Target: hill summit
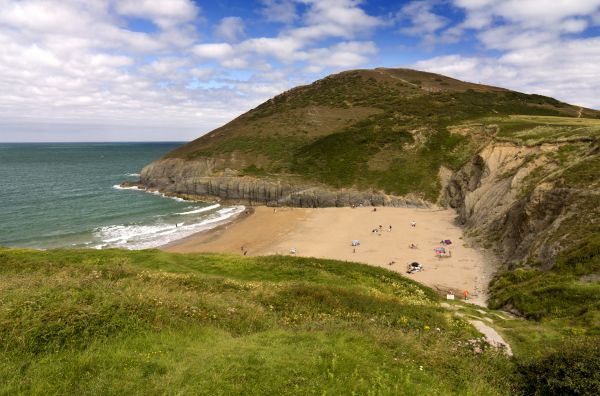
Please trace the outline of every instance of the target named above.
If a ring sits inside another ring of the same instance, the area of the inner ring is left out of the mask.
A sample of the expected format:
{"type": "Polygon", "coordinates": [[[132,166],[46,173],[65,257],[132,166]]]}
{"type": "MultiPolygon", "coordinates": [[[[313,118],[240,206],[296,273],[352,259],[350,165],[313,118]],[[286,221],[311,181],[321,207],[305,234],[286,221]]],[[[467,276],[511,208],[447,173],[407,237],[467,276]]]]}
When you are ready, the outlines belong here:
{"type": "MultiPolygon", "coordinates": [[[[529,95],[495,87],[470,83],[435,74],[406,69],[380,69],[356,70],[332,75],[308,85],[295,88],[276,96],[225,125],[171,152],[160,162],[161,166],[147,168],[141,177],[144,184],[176,192],[263,202],[279,201],[291,192],[284,188],[278,193],[254,191],[248,183],[232,185],[232,179],[210,186],[179,186],[189,175],[214,177],[227,176],[243,176],[306,187],[318,186],[364,190],[370,189],[398,196],[410,195],[432,201],[436,200],[442,188],[439,176],[440,167],[456,171],[494,136],[500,136],[532,124],[506,118],[510,115],[527,115],[600,118],[599,112],[570,105],[539,95],[529,95]],[[467,121],[478,121],[466,131],[462,126],[467,121]],[[240,193],[236,189],[249,190],[248,194],[240,193]],[[169,161],[176,159],[186,163],[169,161]]],[[[305,206],[322,206],[317,202],[304,200],[305,206]]]]}

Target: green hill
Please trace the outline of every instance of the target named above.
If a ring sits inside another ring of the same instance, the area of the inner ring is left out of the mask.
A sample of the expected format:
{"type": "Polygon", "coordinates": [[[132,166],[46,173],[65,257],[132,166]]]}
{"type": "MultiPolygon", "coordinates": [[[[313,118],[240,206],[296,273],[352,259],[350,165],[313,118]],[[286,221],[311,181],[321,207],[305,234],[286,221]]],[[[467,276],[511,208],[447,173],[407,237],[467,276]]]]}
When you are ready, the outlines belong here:
{"type": "Polygon", "coordinates": [[[282,93],[229,123],[169,153],[166,157],[189,160],[210,159],[219,162],[213,173],[229,169],[240,175],[296,180],[336,187],[374,188],[393,195],[417,194],[431,201],[436,201],[441,187],[438,178],[440,165],[456,171],[498,130],[491,128],[485,133],[459,134],[450,127],[469,121],[496,118],[491,124],[504,124],[501,130],[515,131],[523,128],[523,122],[508,119],[509,114],[600,118],[600,112],[569,105],[548,97],[524,94],[500,88],[464,82],[440,75],[405,69],[383,69],[349,71],[330,76],[311,84],[282,93]]]}
{"type": "Polygon", "coordinates": [[[577,334],[507,318],[503,314],[455,305],[443,307],[434,292],[391,271],[353,263],[285,257],[246,258],[220,255],[179,255],[153,251],[41,251],[0,249],[1,302],[0,319],[0,394],[303,394],[458,394],[509,395],[532,389],[598,390],[597,348],[577,334]],[[489,346],[466,320],[483,317],[490,322],[496,321],[515,344],[516,360],[489,346]],[[559,366],[553,353],[566,342],[576,346],[565,361],[592,361],[586,367],[545,375],[542,371],[559,366]],[[546,348],[541,353],[540,340],[546,348]],[[550,388],[543,382],[553,381],[550,388]]]}

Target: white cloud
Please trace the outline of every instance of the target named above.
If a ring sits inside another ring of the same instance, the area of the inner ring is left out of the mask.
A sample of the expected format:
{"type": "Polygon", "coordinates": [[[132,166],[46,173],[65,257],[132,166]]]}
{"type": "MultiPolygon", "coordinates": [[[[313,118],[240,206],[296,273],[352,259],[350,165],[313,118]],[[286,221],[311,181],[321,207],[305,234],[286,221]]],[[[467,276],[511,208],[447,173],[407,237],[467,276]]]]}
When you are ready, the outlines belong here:
{"type": "MultiPolygon", "coordinates": [[[[106,130],[92,125],[114,126],[118,130],[144,131],[185,131],[186,136],[169,134],[169,138],[192,138],[221,124],[272,96],[293,86],[309,82],[330,71],[361,66],[371,62],[378,49],[368,37],[373,30],[383,25],[382,19],[367,14],[358,0],[323,0],[265,1],[266,10],[279,10],[278,21],[287,23],[271,36],[243,38],[244,22],[238,17],[227,17],[218,22],[215,31],[218,41],[200,40],[195,26],[206,26],[199,9],[191,0],[154,1],[148,0],[0,0],[0,130],[4,136],[10,130],[20,133],[28,129],[77,132],[77,125],[83,125],[91,131],[106,130]],[[138,31],[140,19],[144,28],[151,22],[150,31],[138,31]]],[[[80,136],[74,135],[66,140],[78,140],[80,136]]],[[[102,134],[95,137],[101,139],[110,135],[102,134]]]]}
{"type": "MultiPolygon", "coordinates": [[[[580,33],[592,23],[599,23],[594,20],[594,16],[600,6],[600,0],[573,1],[569,0],[554,0],[550,3],[546,0],[506,0],[502,1],[482,0],[453,0],[454,4],[466,12],[466,18],[464,22],[454,29],[462,30],[466,29],[485,30],[504,25],[514,32],[514,36],[545,34],[548,41],[556,39],[563,33],[580,33]]],[[[490,40],[494,42],[500,40],[490,40]]]]}
{"type": "Polygon", "coordinates": [[[460,79],[505,87],[530,93],[536,93],[554,97],[570,103],[596,108],[600,108],[600,98],[597,93],[600,89],[598,82],[600,78],[600,37],[563,42],[561,46],[547,45],[534,48],[516,49],[508,52],[499,58],[482,56],[474,57],[467,57],[459,55],[443,56],[417,62],[414,67],[420,69],[447,75],[460,79]]]}
{"type": "Polygon", "coordinates": [[[245,36],[245,28],[244,23],[242,19],[238,17],[226,17],[221,20],[215,31],[216,36],[224,40],[229,41],[235,41],[241,36],[245,36]]]}
{"type": "Polygon", "coordinates": [[[543,94],[576,104],[592,107],[600,107],[600,98],[597,94],[600,90],[600,37],[575,36],[600,23],[595,17],[600,11],[600,0],[573,1],[565,0],[555,0],[551,2],[543,0],[453,0],[453,4],[465,12],[465,20],[445,30],[442,34],[457,39],[467,31],[471,31],[484,48],[480,55],[466,56],[457,54],[437,57],[415,63],[414,67],[449,75],[461,79],[501,86],[525,92],[543,94]]]}
{"type": "Polygon", "coordinates": [[[127,16],[131,16],[151,19],[154,23],[163,28],[168,28],[174,25],[191,21],[197,17],[199,10],[197,6],[190,0],[120,0],[116,2],[116,8],[119,14],[127,16]]]}
{"type": "Polygon", "coordinates": [[[377,48],[374,42],[354,42],[343,42],[328,48],[321,48],[308,51],[305,55],[305,59],[307,60],[309,65],[306,70],[311,73],[316,73],[328,68],[335,70],[348,69],[368,62],[369,56],[377,53],[377,48]]]}
{"type": "Polygon", "coordinates": [[[195,45],[192,50],[194,54],[201,58],[214,59],[225,59],[229,57],[234,54],[234,50],[231,44],[225,43],[210,43],[208,44],[203,44],[195,45]]]}
{"type": "Polygon", "coordinates": [[[296,21],[299,17],[296,12],[296,2],[293,0],[261,0],[263,7],[260,13],[269,21],[290,24],[296,21]]]}
{"type": "MultiPolygon", "coordinates": [[[[306,24],[313,27],[322,27],[325,36],[336,36],[350,38],[360,33],[367,32],[383,24],[383,21],[379,18],[368,14],[359,6],[362,1],[356,0],[302,0],[302,2],[311,5],[305,16],[306,24]]],[[[320,36],[316,36],[311,38],[320,38],[320,36]]]]}
{"type": "Polygon", "coordinates": [[[421,37],[424,44],[432,44],[436,41],[436,33],[448,24],[448,19],[434,13],[432,9],[439,2],[431,0],[414,1],[406,5],[399,11],[395,18],[402,22],[409,21],[409,26],[402,26],[399,31],[404,34],[421,37]]]}

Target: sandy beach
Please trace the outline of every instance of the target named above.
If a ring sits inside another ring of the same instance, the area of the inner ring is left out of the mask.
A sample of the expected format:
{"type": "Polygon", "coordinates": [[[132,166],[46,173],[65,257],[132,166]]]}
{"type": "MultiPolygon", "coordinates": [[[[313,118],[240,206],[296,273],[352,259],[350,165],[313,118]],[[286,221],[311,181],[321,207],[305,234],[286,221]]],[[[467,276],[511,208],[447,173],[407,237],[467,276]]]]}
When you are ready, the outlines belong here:
{"type": "Polygon", "coordinates": [[[252,213],[212,231],[197,234],[162,248],[171,252],[217,252],[241,254],[252,256],[277,254],[324,258],[359,262],[382,267],[395,271],[444,293],[453,291],[460,299],[464,290],[469,291],[472,302],[484,305],[486,298],[486,287],[493,273],[494,267],[492,259],[478,250],[468,246],[462,239],[462,229],[454,224],[455,212],[451,210],[441,210],[380,207],[374,212],[372,207],[352,208],[321,208],[315,209],[254,207],[252,213]],[[413,274],[406,274],[407,264],[415,261],[421,263],[426,270],[413,274]],[[448,253],[441,258],[436,256],[435,247],[444,247],[448,253]],[[448,246],[440,245],[440,240],[451,240],[452,244],[448,246]],[[351,246],[352,240],[360,240],[360,246],[351,246]],[[418,248],[410,248],[411,243],[418,248]]]}

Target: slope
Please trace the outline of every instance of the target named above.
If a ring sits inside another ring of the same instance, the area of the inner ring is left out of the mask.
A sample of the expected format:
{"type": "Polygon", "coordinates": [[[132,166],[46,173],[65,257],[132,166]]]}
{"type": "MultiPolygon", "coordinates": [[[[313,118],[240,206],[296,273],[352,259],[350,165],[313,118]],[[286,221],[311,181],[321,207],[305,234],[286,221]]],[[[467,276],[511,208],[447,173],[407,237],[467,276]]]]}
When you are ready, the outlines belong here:
{"type": "Polygon", "coordinates": [[[405,69],[374,69],[349,71],[333,75],[306,86],[295,88],[273,98],[229,123],[171,152],[160,162],[144,169],[141,180],[144,185],[174,192],[203,195],[215,195],[225,198],[263,201],[285,199],[293,188],[271,194],[245,194],[242,190],[252,183],[276,182],[304,187],[351,188],[361,191],[372,189],[394,195],[410,195],[433,201],[437,199],[442,187],[438,174],[441,167],[456,171],[498,132],[494,125],[458,134],[451,127],[457,124],[492,116],[500,117],[516,114],[600,118],[600,112],[569,105],[541,95],[528,95],[499,88],[469,83],[434,74],[405,69]],[[206,180],[193,181],[200,177],[212,177],[216,184],[206,188],[206,180]],[[238,183],[230,189],[232,182],[238,183]]]}
{"type": "Polygon", "coordinates": [[[387,270],[352,263],[287,257],[248,258],[214,255],[179,255],[153,251],[41,251],[1,249],[0,254],[2,305],[0,312],[0,394],[349,394],[511,394],[519,385],[505,380],[514,376],[514,366],[504,354],[486,344],[468,323],[440,306],[433,291],[387,270]]]}

